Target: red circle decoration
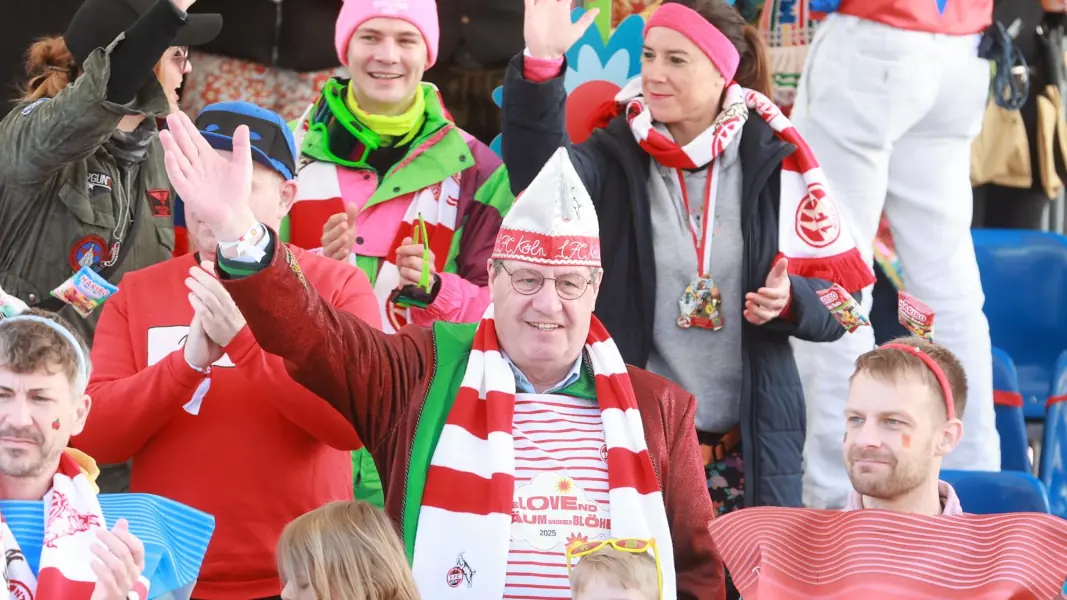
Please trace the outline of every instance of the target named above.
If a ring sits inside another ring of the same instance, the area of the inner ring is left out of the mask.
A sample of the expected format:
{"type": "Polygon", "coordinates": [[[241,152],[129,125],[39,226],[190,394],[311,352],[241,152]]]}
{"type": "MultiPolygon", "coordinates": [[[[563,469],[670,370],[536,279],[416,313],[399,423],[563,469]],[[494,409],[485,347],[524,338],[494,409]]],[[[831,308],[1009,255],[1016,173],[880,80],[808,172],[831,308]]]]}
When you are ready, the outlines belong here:
{"type": "Polygon", "coordinates": [[[593,80],[581,84],[568,95],[566,106],[566,125],[568,133],[573,144],[583,143],[591,135],[590,118],[607,102],[613,101],[621,88],[617,85],[611,82],[603,80],[593,80]]]}

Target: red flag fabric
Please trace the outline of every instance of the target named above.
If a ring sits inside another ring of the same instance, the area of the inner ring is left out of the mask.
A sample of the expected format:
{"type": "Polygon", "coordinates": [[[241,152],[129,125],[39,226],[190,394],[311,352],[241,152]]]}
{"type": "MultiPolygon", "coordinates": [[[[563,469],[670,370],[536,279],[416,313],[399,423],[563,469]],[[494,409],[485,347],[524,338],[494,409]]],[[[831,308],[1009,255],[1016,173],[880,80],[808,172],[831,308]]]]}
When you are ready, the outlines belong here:
{"type": "Polygon", "coordinates": [[[1067,575],[1067,521],[1048,514],[1020,513],[989,515],[923,516],[869,509],[850,512],[760,507],[733,512],[710,523],[711,534],[739,592],[745,600],[782,600],[800,598],[819,598],[825,600],[865,598],[923,600],[965,599],[970,600],[1047,600],[1060,597],[1067,575]]]}

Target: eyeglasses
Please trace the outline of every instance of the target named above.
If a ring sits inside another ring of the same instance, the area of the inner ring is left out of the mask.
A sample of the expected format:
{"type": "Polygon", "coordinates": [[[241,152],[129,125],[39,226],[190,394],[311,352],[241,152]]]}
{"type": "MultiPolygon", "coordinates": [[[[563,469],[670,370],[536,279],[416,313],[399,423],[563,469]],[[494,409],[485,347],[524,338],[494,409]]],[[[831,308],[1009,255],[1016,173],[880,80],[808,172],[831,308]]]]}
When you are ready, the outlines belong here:
{"type": "Polygon", "coordinates": [[[621,538],[612,538],[607,540],[583,542],[577,542],[567,547],[566,552],[568,574],[569,578],[573,561],[594,553],[607,546],[621,552],[637,554],[645,553],[651,550],[655,561],[659,591],[659,596],[662,597],[663,577],[655,539],[621,538]]]}
{"type": "Polygon", "coordinates": [[[557,278],[549,278],[534,270],[528,269],[520,269],[513,272],[508,270],[506,266],[501,265],[505,272],[509,275],[513,289],[523,295],[533,295],[540,291],[544,285],[545,281],[553,281],[558,295],[562,298],[568,300],[573,300],[583,296],[589,285],[593,283],[593,278],[587,279],[576,273],[569,273],[557,278]]]}
{"type": "Polygon", "coordinates": [[[176,47],[171,54],[169,58],[179,66],[180,71],[184,73],[190,63],[189,48],[187,47],[176,47]]]}
{"type": "Polygon", "coordinates": [[[381,147],[381,137],[358,121],[345,106],[346,85],[332,78],[326,84],[321,95],[313,109],[302,151],[312,157],[350,168],[366,168],[369,154],[381,147]],[[319,149],[324,156],[314,156],[314,149],[319,149]],[[322,143],[307,143],[317,137],[322,143]]]}

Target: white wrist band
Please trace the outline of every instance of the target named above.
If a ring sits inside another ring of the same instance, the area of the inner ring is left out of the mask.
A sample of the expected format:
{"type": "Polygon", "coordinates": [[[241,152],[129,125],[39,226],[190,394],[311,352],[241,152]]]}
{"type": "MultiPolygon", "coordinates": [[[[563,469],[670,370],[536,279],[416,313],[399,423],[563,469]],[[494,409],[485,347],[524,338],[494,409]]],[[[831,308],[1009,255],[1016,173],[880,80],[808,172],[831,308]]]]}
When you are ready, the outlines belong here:
{"type": "Polygon", "coordinates": [[[227,250],[236,248],[238,255],[251,257],[256,261],[260,261],[265,255],[265,251],[257,247],[253,240],[255,240],[261,235],[267,235],[265,228],[261,223],[257,223],[237,240],[232,242],[225,242],[219,241],[218,245],[221,250],[227,250]]]}

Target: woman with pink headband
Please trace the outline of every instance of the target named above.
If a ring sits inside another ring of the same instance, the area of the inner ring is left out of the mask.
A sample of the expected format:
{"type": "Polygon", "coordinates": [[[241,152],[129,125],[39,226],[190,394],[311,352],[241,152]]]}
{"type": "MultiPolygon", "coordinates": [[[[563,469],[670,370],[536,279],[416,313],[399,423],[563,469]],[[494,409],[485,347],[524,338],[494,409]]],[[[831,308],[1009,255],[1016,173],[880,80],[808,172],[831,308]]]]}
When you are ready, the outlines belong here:
{"type": "Polygon", "coordinates": [[[666,1],[652,13],[645,28],[641,73],[599,115],[607,118],[586,142],[571,147],[565,128],[564,54],[596,17],[591,11],[572,25],[569,0],[526,0],[525,35],[527,50],[511,62],[505,78],[503,97],[503,153],[515,193],[523,190],[557,147],[566,145],[598,212],[604,252],[603,300],[595,309],[628,363],[648,368],[685,386],[696,398],[695,423],[704,452],[708,487],[719,514],[744,506],[800,506],[805,420],[804,396],[789,342],[790,337],[822,342],[838,339],[844,332],[815,295],[836,282],[855,295],[875,280],[854,245],[814,156],[786,117],[768,98],[769,69],[760,35],[724,0],[666,1]]]}

